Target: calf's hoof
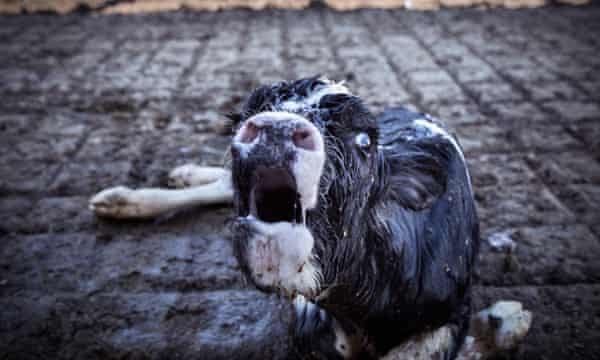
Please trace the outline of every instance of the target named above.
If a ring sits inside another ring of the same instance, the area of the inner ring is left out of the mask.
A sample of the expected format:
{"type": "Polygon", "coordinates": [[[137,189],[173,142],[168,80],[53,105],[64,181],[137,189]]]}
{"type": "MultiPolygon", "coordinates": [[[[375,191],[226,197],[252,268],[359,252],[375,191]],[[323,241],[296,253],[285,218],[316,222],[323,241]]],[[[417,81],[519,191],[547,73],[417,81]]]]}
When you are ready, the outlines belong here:
{"type": "Polygon", "coordinates": [[[106,189],[98,193],[91,198],[89,202],[89,209],[99,216],[104,217],[117,218],[121,219],[135,217],[139,217],[142,212],[141,206],[135,201],[134,190],[123,186],[118,186],[112,188],[106,189]]]}

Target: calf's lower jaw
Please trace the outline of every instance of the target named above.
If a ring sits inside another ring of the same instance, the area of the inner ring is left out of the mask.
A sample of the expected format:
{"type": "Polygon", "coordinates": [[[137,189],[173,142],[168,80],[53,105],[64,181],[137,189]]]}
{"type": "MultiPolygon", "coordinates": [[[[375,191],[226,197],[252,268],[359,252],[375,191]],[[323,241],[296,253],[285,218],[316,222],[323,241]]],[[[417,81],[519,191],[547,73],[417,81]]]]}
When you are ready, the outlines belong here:
{"type": "Polygon", "coordinates": [[[237,253],[242,257],[241,262],[247,265],[246,274],[258,288],[268,291],[276,291],[284,295],[290,296],[301,294],[312,299],[318,294],[320,286],[320,267],[313,253],[314,239],[312,234],[305,224],[305,205],[311,205],[311,202],[302,201],[308,198],[314,198],[318,188],[318,181],[310,180],[315,174],[308,174],[304,181],[298,179],[295,167],[289,168],[278,166],[259,165],[252,171],[248,201],[248,216],[240,213],[241,219],[249,230],[242,241],[244,250],[237,253]]]}
{"type": "Polygon", "coordinates": [[[292,296],[296,294],[301,294],[307,297],[312,298],[317,295],[320,287],[320,269],[316,260],[313,255],[314,239],[307,227],[302,224],[296,224],[288,222],[281,222],[269,223],[250,218],[250,224],[254,232],[247,240],[245,257],[249,270],[249,275],[254,283],[261,288],[278,291],[284,295],[292,296]]]}

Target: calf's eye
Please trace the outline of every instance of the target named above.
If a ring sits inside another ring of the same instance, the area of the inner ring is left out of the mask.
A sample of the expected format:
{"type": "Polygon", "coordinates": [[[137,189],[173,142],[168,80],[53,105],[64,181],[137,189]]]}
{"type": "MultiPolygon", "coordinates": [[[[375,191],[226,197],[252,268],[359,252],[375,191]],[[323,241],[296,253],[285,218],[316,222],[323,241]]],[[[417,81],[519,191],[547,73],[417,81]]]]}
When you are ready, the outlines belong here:
{"type": "Polygon", "coordinates": [[[355,136],[355,143],[358,147],[365,148],[369,147],[371,145],[371,141],[369,135],[363,132],[359,133],[355,136]]]}

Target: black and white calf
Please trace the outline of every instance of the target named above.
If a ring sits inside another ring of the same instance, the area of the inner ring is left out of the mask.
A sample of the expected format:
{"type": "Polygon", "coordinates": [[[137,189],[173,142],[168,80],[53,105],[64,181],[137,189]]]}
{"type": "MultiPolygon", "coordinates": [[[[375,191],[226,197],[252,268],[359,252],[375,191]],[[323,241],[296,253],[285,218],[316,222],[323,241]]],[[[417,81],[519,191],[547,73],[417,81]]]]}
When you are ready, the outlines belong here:
{"type": "Polygon", "coordinates": [[[377,120],[354,95],[342,86],[316,79],[303,80],[262,87],[254,92],[237,118],[242,123],[232,142],[232,168],[235,210],[238,218],[234,233],[236,254],[245,274],[259,288],[296,296],[297,318],[296,336],[302,344],[301,349],[327,357],[378,357],[418,332],[446,325],[452,338],[444,352],[452,358],[464,339],[470,315],[470,280],[479,240],[477,216],[465,161],[455,140],[429,117],[402,109],[390,109],[377,120]]]}
{"type": "Polygon", "coordinates": [[[316,77],[260,87],[251,94],[241,112],[231,117],[237,125],[231,148],[231,171],[189,166],[173,171],[173,184],[194,186],[188,189],[176,190],[113,188],[96,195],[91,202],[92,209],[101,215],[120,217],[149,217],[184,206],[233,201],[236,218],[233,223],[235,253],[244,274],[259,289],[289,296],[295,309],[295,321],[292,326],[295,354],[301,358],[346,359],[355,358],[424,358],[485,357],[497,349],[510,347],[526,333],[531,317],[517,303],[505,302],[475,318],[479,334],[466,338],[470,320],[471,277],[479,242],[478,221],[468,171],[460,146],[439,122],[426,115],[399,108],[390,109],[376,117],[343,85],[316,77]]]}

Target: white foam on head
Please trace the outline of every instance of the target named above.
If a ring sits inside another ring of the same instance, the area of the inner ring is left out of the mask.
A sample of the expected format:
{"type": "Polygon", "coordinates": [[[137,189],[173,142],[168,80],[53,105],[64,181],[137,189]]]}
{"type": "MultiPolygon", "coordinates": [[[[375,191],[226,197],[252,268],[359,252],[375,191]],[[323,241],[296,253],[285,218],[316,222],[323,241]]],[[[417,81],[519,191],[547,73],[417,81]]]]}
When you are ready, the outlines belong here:
{"type": "Polygon", "coordinates": [[[307,96],[303,97],[295,95],[290,99],[276,105],[277,108],[282,110],[295,112],[307,110],[313,106],[318,104],[325,95],[346,94],[351,94],[348,88],[344,84],[343,82],[335,82],[322,77],[320,80],[326,83],[324,84],[316,86],[307,96]]]}
{"type": "Polygon", "coordinates": [[[265,111],[256,114],[247,119],[246,121],[251,121],[255,123],[259,127],[267,123],[272,122],[285,121],[306,122],[310,123],[307,119],[300,115],[296,113],[285,111],[265,111]]]}

